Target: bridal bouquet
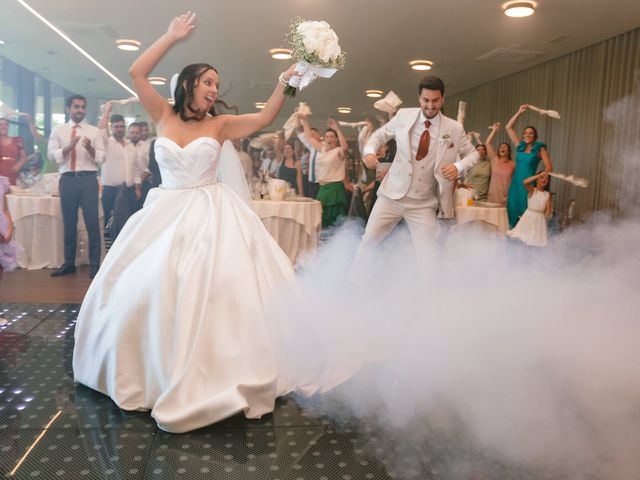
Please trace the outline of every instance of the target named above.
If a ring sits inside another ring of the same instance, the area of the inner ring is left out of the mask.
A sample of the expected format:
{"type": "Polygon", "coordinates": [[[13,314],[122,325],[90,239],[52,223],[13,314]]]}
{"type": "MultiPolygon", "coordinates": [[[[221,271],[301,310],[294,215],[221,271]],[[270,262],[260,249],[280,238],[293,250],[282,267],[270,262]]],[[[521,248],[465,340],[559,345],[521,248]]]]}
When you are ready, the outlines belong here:
{"type": "Polygon", "coordinates": [[[309,21],[298,18],[293,21],[291,30],[287,35],[287,40],[291,48],[294,57],[297,61],[296,71],[302,75],[292,77],[285,88],[284,93],[292,98],[298,90],[302,90],[318,77],[329,78],[335,74],[338,69],[344,68],[345,62],[345,55],[338,42],[338,37],[326,21],[309,21]]]}

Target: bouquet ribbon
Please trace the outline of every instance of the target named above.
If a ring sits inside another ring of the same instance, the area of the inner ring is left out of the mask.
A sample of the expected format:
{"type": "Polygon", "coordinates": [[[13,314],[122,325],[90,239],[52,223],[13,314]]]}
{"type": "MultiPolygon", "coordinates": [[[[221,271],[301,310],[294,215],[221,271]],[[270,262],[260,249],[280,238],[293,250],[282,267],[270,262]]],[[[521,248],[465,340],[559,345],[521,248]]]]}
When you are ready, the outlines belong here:
{"type": "Polygon", "coordinates": [[[295,76],[291,77],[288,83],[291,87],[301,90],[306,87],[316,79],[317,77],[328,78],[332,77],[337,71],[337,69],[330,68],[326,68],[308,63],[309,62],[301,61],[296,64],[295,70],[302,75],[300,76],[295,76]]]}

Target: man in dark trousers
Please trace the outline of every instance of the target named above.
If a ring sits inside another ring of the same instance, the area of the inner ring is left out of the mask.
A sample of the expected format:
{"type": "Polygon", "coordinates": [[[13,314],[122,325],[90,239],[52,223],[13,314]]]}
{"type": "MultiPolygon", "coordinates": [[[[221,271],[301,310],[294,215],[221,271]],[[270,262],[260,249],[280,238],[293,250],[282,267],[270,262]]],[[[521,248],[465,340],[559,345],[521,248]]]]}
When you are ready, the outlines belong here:
{"type": "Polygon", "coordinates": [[[80,95],[73,95],[66,100],[66,109],[70,119],[68,123],[55,127],[51,133],[48,145],[48,159],[54,159],[58,166],[60,177],[59,189],[64,229],[64,264],[50,275],[55,276],[67,275],[76,271],[75,265],[77,237],[78,208],[82,208],[84,221],[87,230],[89,243],[90,279],[95,276],[99,268],[101,252],[98,205],[98,182],[96,176],[98,166],[103,163],[105,157],[103,140],[98,128],[83,121],[86,113],[86,98],[80,95]]]}

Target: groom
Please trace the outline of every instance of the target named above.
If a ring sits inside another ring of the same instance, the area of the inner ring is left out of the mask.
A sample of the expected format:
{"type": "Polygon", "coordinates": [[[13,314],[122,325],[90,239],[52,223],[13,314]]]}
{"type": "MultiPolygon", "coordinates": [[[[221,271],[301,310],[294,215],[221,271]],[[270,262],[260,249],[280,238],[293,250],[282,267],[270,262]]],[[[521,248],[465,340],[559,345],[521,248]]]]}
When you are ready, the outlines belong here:
{"type": "Polygon", "coordinates": [[[479,160],[479,154],[468,139],[461,124],[443,115],[441,111],[444,101],[445,86],[442,80],[434,76],[428,76],[422,79],[418,87],[420,108],[404,108],[399,110],[394,118],[371,135],[363,151],[365,164],[372,169],[379,163],[375,153],[383,145],[392,139],[396,139],[397,151],[389,171],[381,185],[355,260],[354,270],[358,271],[370,257],[366,254],[404,219],[410,231],[419,262],[427,261],[423,254],[427,250],[435,232],[436,218],[450,219],[454,217],[454,188],[456,179],[464,174],[479,160]]]}

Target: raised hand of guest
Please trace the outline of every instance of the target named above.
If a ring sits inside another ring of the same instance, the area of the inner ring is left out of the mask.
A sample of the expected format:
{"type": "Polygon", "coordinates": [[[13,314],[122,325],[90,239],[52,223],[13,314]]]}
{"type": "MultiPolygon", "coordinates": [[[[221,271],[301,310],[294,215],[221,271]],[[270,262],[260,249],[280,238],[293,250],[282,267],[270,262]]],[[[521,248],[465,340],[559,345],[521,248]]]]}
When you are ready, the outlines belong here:
{"type": "Polygon", "coordinates": [[[335,118],[328,118],[327,121],[327,127],[331,128],[334,130],[338,131],[340,128],[335,118]]]}

